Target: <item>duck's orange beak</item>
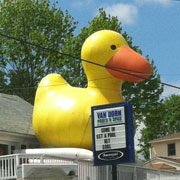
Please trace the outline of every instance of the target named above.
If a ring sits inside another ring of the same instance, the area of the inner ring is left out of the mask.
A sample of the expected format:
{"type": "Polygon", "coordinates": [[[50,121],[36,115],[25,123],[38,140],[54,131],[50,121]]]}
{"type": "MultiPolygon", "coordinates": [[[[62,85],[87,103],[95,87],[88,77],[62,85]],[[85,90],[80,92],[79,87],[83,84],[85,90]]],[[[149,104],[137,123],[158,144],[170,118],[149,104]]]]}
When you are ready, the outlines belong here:
{"type": "Polygon", "coordinates": [[[140,82],[148,78],[151,74],[151,66],[147,60],[137,53],[131,49],[127,46],[124,46],[110,59],[106,65],[106,68],[109,73],[113,76],[119,79],[120,79],[131,82],[140,82]]]}

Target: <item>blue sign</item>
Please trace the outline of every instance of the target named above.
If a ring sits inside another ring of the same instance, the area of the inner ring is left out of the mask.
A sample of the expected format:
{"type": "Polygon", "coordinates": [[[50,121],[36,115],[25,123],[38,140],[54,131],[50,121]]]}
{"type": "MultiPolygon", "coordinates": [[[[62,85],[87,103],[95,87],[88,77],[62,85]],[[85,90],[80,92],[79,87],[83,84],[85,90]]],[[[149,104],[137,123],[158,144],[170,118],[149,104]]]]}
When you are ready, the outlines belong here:
{"type": "Polygon", "coordinates": [[[91,107],[92,127],[93,149],[94,161],[94,165],[111,165],[123,163],[131,163],[135,161],[134,150],[134,133],[133,122],[132,107],[129,102],[119,103],[111,104],[96,106],[91,107]]]}

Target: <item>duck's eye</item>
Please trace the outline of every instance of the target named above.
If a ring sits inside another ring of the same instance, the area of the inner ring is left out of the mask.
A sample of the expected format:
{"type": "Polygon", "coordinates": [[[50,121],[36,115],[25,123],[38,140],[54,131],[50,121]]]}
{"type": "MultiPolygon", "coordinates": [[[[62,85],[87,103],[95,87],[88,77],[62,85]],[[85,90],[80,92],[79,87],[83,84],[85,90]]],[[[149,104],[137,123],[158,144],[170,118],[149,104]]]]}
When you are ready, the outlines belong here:
{"type": "Polygon", "coordinates": [[[114,50],[116,49],[116,45],[111,45],[111,49],[114,50]]]}

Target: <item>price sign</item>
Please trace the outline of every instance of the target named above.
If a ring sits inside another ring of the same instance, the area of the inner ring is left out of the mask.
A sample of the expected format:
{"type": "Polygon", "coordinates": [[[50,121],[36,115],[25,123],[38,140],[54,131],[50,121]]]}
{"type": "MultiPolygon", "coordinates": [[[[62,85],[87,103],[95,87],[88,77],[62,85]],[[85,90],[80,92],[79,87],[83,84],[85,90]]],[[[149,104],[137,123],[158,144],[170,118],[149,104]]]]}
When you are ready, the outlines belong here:
{"type": "Polygon", "coordinates": [[[133,162],[134,160],[134,151],[133,130],[132,109],[130,103],[127,102],[123,103],[111,104],[99,106],[94,106],[91,108],[92,118],[92,125],[93,143],[94,165],[100,165],[113,164],[129,162],[133,162]]]}

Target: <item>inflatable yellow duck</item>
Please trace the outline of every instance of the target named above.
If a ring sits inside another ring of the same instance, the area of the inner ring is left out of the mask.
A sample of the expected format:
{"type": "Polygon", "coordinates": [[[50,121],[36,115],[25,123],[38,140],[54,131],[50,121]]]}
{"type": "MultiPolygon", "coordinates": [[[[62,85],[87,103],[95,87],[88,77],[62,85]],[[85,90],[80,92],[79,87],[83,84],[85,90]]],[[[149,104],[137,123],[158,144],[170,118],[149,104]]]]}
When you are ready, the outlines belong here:
{"type": "Polygon", "coordinates": [[[123,98],[121,92],[121,87],[123,80],[133,82],[140,82],[149,77],[151,73],[151,67],[148,61],[128,47],[127,43],[123,37],[119,33],[109,30],[102,30],[91,35],[83,44],[81,55],[82,59],[92,62],[93,63],[83,62],[83,67],[87,76],[88,82],[88,88],[79,88],[70,86],[59,74],[50,74],[43,78],[40,83],[36,93],[33,117],[33,128],[36,136],[43,145],[50,147],[76,147],[88,149],[92,150],[91,123],[91,106],[113,103],[122,102],[123,98]],[[100,64],[100,66],[95,65],[95,63],[100,64]]]}

